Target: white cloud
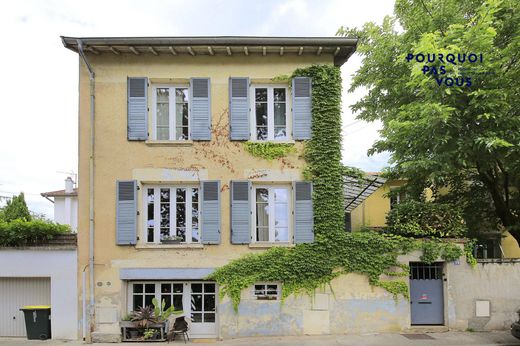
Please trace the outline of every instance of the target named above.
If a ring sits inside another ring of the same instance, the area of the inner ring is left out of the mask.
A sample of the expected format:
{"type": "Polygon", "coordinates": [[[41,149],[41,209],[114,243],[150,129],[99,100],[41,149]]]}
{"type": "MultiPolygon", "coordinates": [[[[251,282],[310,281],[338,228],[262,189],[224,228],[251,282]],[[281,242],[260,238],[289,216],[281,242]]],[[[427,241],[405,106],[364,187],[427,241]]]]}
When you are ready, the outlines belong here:
{"type": "MultiPolygon", "coordinates": [[[[77,97],[78,55],[63,48],[58,35],[79,36],[133,36],[221,35],[326,36],[332,36],[341,25],[360,26],[366,21],[379,21],[392,10],[392,2],[383,0],[347,1],[336,0],[315,2],[303,0],[249,2],[237,0],[197,1],[121,1],[92,0],[79,2],[59,0],[13,2],[0,11],[0,29],[3,33],[2,40],[3,51],[0,57],[0,94],[3,100],[0,121],[0,195],[15,194],[24,191],[31,210],[52,215],[52,204],[39,195],[41,192],[63,188],[65,176],[56,172],[77,170],[77,97]]],[[[386,161],[384,155],[366,159],[366,151],[377,137],[377,125],[345,127],[344,162],[368,169],[379,169],[386,161]]],[[[354,57],[343,66],[344,90],[348,87],[350,75],[360,66],[360,60],[354,57]]],[[[348,107],[359,95],[350,95],[345,92],[343,99],[343,119],[346,125],[355,119],[348,107]]]]}

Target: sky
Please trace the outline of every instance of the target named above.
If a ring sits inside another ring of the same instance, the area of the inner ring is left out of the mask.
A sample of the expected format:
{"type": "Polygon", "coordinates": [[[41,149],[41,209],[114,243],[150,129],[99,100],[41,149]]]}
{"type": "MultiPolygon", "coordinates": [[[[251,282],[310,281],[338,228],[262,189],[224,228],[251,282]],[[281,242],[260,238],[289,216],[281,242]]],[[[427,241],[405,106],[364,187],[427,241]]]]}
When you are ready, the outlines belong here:
{"type": "MultiPolygon", "coordinates": [[[[13,196],[23,190],[30,210],[53,218],[53,204],[40,196],[41,192],[63,189],[66,172],[77,172],[78,122],[78,55],[63,47],[59,36],[217,36],[222,35],[249,36],[334,36],[339,27],[360,27],[369,20],[380,24],[385,16],[392,13],[394,1],[388,0],[285,0],[240,1],[236,0],[203,0],[181,1],[174,0],[122,1],[111,0],[67,1],[29,1],[14,1],[0,11],[0,31],[2,35],[2,53],[0,57],[0,99],[2,103],[0,114],[0,196],[13,196]]],[[[357,121],[349,106],[363,95],[363,90],[347,94],[352,74],[361,66],[361,58],[356,54],[342,67],[343,87],[342,113],[343,127],[343,163],[369,171],[377,171],[386,166],[389,156],[385,153],[368,157],[366,153],[378,136],[380,124],[357,121]]]]}

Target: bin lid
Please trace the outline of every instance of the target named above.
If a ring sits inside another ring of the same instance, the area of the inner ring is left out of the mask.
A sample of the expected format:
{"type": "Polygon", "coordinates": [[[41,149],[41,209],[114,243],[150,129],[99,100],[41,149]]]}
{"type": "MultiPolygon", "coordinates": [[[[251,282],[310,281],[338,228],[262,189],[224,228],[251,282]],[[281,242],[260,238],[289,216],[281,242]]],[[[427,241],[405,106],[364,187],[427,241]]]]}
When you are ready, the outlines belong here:
{"type": "Polygon", "coordinates": [[[49,309],[52,307],[48,305],[35,305],[33,306],[24,306],[20,309],[23,310],[36,310],[45,309],[49,309]]]}

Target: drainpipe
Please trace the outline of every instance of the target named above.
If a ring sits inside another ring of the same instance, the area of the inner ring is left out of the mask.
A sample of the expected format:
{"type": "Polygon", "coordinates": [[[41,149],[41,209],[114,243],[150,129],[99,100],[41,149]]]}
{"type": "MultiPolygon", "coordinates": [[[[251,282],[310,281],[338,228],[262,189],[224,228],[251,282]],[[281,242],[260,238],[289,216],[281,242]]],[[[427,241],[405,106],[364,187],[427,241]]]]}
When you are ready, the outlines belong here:
{"type": "MultiPolygon", "coordinates": [[[[95,105],[95,74],[83,51],[83,45],[82,41],[78,39],[77,42],[78,48],[78,52],[85,64],[89,72],[90,88],[90,128],[89,163],[89,264],[88,262],[89,270],[89,289],[90,293],[89,316],[89,321],[92,326],[94,319],[94,307],[95,303],[94,290],[94,147],[95,140],[94,133],[95,105]]],[[[86,326],[86,321],[84,321],[84,322],[86,326]]]]}

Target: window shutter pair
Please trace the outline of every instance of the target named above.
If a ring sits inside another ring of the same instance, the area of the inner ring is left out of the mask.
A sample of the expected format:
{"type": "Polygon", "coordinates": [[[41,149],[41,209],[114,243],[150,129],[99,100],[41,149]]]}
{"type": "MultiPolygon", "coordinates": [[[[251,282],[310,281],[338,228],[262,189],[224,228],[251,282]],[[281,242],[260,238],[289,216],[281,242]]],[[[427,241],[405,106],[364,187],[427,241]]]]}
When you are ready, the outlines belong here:
{"type": "MultiPolygon", "coordinates": [[[[251,204],[251,182],[247,181],[231,181],[231,242],[234,244],[247,244],[251,242],[251,204]]],[[[294,237],[294,244],[314,242],[313,221],[312,190],[312,184],[309,182],[298,181],[293,183],[294,197],[294,221],[293,225],[294,237]]]]}
{"type": "MultiPolygon", "coordinates": [[[[250,121],[255,121],[250,116],[249,78],[241,78],[233,77],[229,79],[229,92],[230,132],[230,136],[231,140],[249,140],[250,136],[250,121]]],[[[293,117],[292,121],[293,125],[293,138],[296,140],[304,140],[311,139],[312,106],[311,97],[311,79],[308,77],[295,77],[292,81],[292,89],[293,117]]]]}
{"type": "MultiPolygon", "coordinates": [[[[144,77],[129,77],[127,81],[127,138],[131,141],[142,141],[148,139],[148,78],[144,77]]],[[[190,81],[190,100],[191,114],[190,112],[191,138],[194,140],[211,140],[211,103],[210,78],[192,78],[190,81]]]]}
{"type": "MultiPolygon", "coordinates": [[[[116,182],[116,245],[135,245],[137,238],[137,182],[134,180],[120,180],[116,182]]],[[[201,181],[201,193],[202,199],[200,203],[201,209],[201,221],[202,243],[207,244],[220,244],[220,226],[221,222],[220,215],[220,181],[201,181]]]]}

